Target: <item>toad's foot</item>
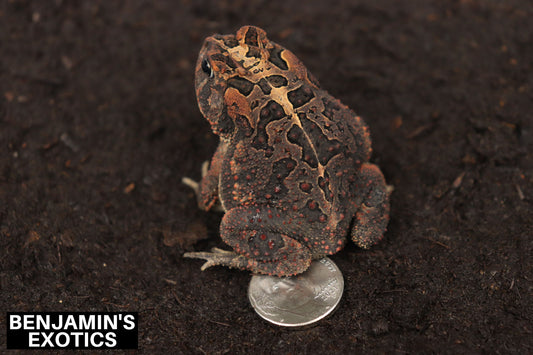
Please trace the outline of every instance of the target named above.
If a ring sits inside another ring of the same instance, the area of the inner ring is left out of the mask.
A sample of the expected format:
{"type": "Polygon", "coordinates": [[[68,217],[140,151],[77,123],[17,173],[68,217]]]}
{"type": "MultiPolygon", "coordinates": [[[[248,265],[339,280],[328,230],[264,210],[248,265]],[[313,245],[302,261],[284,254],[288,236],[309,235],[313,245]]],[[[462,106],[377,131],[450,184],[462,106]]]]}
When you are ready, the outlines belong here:
{"type": "Polygon", "coordinates": [[[203,271],[208,268],[212,266],[218,265],[225,266],[232,268],[244,269],[248,262],[246,258],[231,251],[228,251],[217,248],[212,248],[211,252],[189,252],[184,254],[183,257],[190,258],[197,258],[206,260],[206,262],[202,265],[201,270],[203,271]]]}
{"type": "Polygon", "coordinates": [[[200,195],[199,194],[199,186],[200,184],[196,181],[192,179],[187,177],[183,177],[182,179],[182,183],[188,186],[194,190],[196,196],[200,195]]]}
{"type": "MultiPolygon", "coordinates": [[[[196,196],[200,196],[200,183],[188,177],[183,177],[182,179],[182,183],[190,187],[194,190],[196,196]]],[[[203,179],[206,175],[207,175],[209,167],[209,161],[204,161],[201,168],[201,175],[203,179]]]]}
{"type": "Polygon", "coordinates": [[[200,183],[188,177],[182,177],[182,183],[190,187],[194,192],[197,199],[198,205],[200,209],[207,210],[211,210],[218,212],[224,212],[224,210],[218,199],[216,187],[210,187],[211,180],[215,185],[219,179],[208,179],[209,169],[209,161],[205,161],[202,165],[201,170],[202,179],[200,183]]]}

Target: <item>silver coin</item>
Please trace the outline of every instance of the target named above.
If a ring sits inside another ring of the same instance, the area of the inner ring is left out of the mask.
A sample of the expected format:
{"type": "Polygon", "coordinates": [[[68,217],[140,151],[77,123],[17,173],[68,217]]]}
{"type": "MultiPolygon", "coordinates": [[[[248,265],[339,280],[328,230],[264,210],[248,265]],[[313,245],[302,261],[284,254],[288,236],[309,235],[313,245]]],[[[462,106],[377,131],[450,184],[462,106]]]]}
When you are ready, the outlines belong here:
{"type": "Polygon", "coordinates": [[[326,257],[320,260],[313,261],[308,270],[299,275],[288,277],[278,277],[262,275],[256,275],[252,277],[248,291],[249,300],[257,313],[266,320],[277,325],[291,327],[304,326],[319,321],[331,313],[336,308],[343,294],[344,282],[341,272],[334,262],[326,257]]]}

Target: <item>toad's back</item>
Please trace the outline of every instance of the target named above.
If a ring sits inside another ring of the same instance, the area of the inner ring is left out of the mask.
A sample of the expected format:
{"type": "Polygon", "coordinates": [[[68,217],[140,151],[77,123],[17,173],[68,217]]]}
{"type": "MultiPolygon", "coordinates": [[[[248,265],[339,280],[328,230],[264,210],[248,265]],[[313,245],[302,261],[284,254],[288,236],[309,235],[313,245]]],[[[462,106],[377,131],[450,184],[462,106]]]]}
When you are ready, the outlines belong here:
{"type": "MultiPolygon", "coordinates": [[[[247,26],[240,29],[236,35],[217,35],[207,38],[201,50],[196,69],[196,87],[199,107],[215,133],[220,136],[220,144],[201,183],[200,206],[209,209],[218,199],[226,212],[221,227],[222,238],[251,264],[243,267],[259,272],[283,275],[299,272],[307,267],[311,259],[340,250],[349,229],[368,226],[367,215],[377,220],[376,226],[353,237],[360,246],[367,246],[380,239],[388,219],[388,191],[379,168],[367,163],[370,155],[370,138],[366,124],[347,107],[321,89],[317,81],[292,52],[268,40],[264,31],[256,27],[247,26]],[[366,201],[373,207],[379,204],[379,210],[367,212],[366,201]],[[294,261],[289,266],[287,259],[290,255],[306,261],[294,261]]],[[[217,254],[216,261],[226,265],[228,257],[217,254]]]]}

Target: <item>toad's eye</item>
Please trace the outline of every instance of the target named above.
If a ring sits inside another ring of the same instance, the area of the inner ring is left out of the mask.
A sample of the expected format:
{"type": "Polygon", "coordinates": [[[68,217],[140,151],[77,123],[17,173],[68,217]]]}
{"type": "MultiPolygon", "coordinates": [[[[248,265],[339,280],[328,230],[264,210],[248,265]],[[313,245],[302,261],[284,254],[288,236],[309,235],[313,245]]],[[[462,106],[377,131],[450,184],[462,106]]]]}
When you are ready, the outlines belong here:
{"type": "Polygon", "coordinates": [[[211,79],[214,75],[212,68],[207,59],[203,59],[203,60],[201,64],[202,69],[205,73],[209,75],[209,76],[211,79]]]}

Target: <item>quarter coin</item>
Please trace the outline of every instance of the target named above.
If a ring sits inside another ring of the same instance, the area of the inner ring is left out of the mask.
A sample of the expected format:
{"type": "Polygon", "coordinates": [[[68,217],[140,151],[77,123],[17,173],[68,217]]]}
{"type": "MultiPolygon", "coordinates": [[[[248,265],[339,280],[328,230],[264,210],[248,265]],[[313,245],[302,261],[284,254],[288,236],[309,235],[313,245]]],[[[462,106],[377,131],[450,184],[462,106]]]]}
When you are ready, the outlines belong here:
{"type": "Polygon", "coordinates": [[[322,259],[313,261],[308,270],[301,274],[289,277],[279,277],[263,275],[256,275],[252,277],[248,291],[249,300],[257,313],[266,320],[277,325],[289,327],[295,327],[309,325],[322,319],[334,311],[342,296],[344,287],[344,282],[341,271],[332,260],[326,257],[322,259]]]}

